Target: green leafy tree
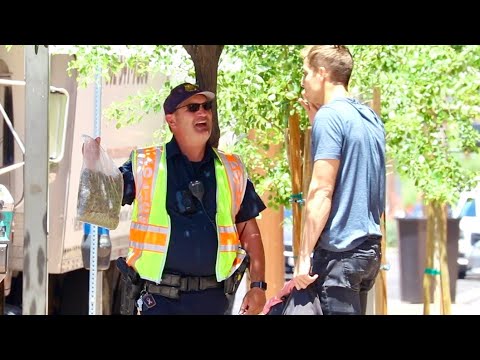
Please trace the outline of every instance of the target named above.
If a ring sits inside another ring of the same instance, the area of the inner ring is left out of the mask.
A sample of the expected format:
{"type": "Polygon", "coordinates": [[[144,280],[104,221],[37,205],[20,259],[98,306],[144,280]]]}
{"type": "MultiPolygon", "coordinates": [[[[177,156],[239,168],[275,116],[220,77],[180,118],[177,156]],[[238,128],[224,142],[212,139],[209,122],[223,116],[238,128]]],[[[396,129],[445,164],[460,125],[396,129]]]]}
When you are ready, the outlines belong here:
{"type": "Polygon", "coordinates": [[[430,313],[430,289],[432,281],[440,274],[442,294],[442,313],[450,313],[450,292],[446,245],[446,231],[447,205],[454,205],[460,192],[473,186],[475,173],[472,168],[463,166],[455,152],[461,151],[467,153],[478,152],[476,145],[478,135],[472,125],[472,120],[477,119],[479,114],[480,76],[479,68],[480,54],[480,46],[375,46],[368,49],[361,47],[354,49],[360,57],[367,61],[360,61],[360,67],[367,82],[358,85],[361,94],[374,85],[380,85],[382,90],[382,114],[385,121],[389,157],[394,159],[398,172],[412,179],[423,196],[427,211],[427,254],[424,279],[424,314],[430,313]]]}
{"type": "Polygon", "coordinates": [[[395,160],[397,171],[413,179],[427,202],[432,201],[454,204],[461,190],[472,186],[473,173],[464,167],[457,157],[453,155],[454,151],[477,152],[476,141],[478,135],[472,126],[472,120],[479,117],[480,81],[479,65],[480,55],[480,46],[382,46],[362,47],[356,46],[352,49],[357,57],[357,74],[356,79],[361,78],[362,82],[357,85],[361,93],[367,93],[374,86],[380,86],[382,91],[382,116],[385,122],[389,157],[395,160]]]}
{"type": "MultiPolygon", "coordinates": [[[[286,153],[285,131],[288,126],[288,117],[301,110],[297,101],[301,91],[302,64],[299,53],[302,46],[278,46],[252,45],[250,46],[226,46],[224,55],[220,64],[219,79],[219,116],[221,127],[224,131],[234,133],[240,140],[235,149],[242,157],[251,169],[261,169],[261,171],[251,171],[250,175],[256,184],[260,194],[269,189],[269,205],[288,204],[291,193],[291,184],[290,171],[286,153]],[[271,146],[276,146],[278,150],[266,156],[271,146]],[[254,136],[248,136],[254,130],[254,136]]],[[[308,122],[306,117],[302,126],[304,130],[308,122]]]]}
{"type": "MultiPolygon", "coordinates": [[[[350,46],[356,62],[351,86],[359,96],[368,99],[374,86],[380,86],[382,93],[382,116],[386,125],[389,156],[395,159],[398,171],[413,179],[427,201],[433,199],[453,204],[461,187],[470,185],[472,176],[451,153],[452,149],[474,152],[477,135],[471,125],[472,119],[479,116],[479,46],[358,46],[350,46]]],[[[140,72],[162,73],[166,78],[166,87],[160,90],[154,89],[130,97],[126,102],[113,105],[107,114],[121,126],[139,122],[145,114],[161,111],[161,101],[173,82],[182,79],[194,81],[195,75],[209,64],[218,65],[218,94],[220,127],[242,139],[235,148],[247,158],[251,166],[265,169],[265,174],[256,179],[270,189],[289,187],[281,180],[288,171],[286,160],[272,159],[260,159],[258,152],[251,149],[258,147],[267,150],[273,144],[282,144],[288,116],[300,109],[296,101],[300,93],[301,63],[299,52],[302,46],[279,45],[275,46],[254,45],[248,46],[214,46],[203,53],[200,46],[125,46],[123,53],[110,46],[74,46],[76,59],[70,66],[79,70],[83,82],[91,81],[99,65],[106,79],[126,65],[140,72]],[[254,128],[257,136],[253,142],[245,137],[254,128]],[[188,53],[197,54],[196,63],[189,58],[188,53]]],[[[287,201],[283,193],[275,199],[281,203],[287,201]]],[[[284,152],[280,152],[280,157],[286,158],[284,152]]],[[[302,128],[308,123],[303,119],[302,128]]]]}
{"type": "MultiPolygon", "coordinates": [[[[247,46],[185,46],[71,46],[63,50],[76,55],[69,68],[77,70],[80,76],[80,83],[84,85],[92,81],[99,68],[106,80],[126,66],[136,70],[140,73],[162,73],[166,81],[164,89],[150,89],[143,93],[130,95],[126,101],[112,104],[106,112],[105,117],[116,121],[118,127],[126,126],[140,122],[145,115],[161,112],[163,100],[172,86],[182,81],[197,81],[202,87],[218,93],[218,122],[215,110],[214,117],[214,130],[211,141],[214,145],[218,144],[221,129],[227,139],[234,139],[233,149],[243,155],[251,176],[261,194],[267,189],[271,190],[270,207],[288,203],[291,192],[291,181],[285,151],[285,132],[288,116],[301,109],[296,101],[300,94],[300,84],[302,64],[299,55],[300,46],[263,46],[259,45],[247,46]],[[268,157],[258,149],[267,152],[271,146],[277,144],[281,147],[273,157],[268,157]],[[246,138],[253,128],[256,136],[246,138]]],[[[168,135],[166,127],[158,130],[160,139],[165,139],[168,135]]]]}

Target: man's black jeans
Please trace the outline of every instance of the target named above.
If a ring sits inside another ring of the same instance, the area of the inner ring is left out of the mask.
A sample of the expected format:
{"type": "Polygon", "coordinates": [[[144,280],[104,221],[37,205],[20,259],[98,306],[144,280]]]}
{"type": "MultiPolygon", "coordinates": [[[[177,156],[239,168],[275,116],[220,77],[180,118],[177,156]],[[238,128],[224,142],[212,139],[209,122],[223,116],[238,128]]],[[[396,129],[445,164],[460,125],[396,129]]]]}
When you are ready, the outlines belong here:
{"type": "Polygon", "coordinates": [[[320,298],[322,309],[324,315],[364,315],[366,311],[367,296],[368,292],[373,286],[380,268],[381,260],[381,238],[377,236],[368,238],[358,247],[348,251],[340,252],[333,252],[318,248],[315,250],[312,262],[312,273],[320,275],[315,283],[316,288],[320,298]]]}

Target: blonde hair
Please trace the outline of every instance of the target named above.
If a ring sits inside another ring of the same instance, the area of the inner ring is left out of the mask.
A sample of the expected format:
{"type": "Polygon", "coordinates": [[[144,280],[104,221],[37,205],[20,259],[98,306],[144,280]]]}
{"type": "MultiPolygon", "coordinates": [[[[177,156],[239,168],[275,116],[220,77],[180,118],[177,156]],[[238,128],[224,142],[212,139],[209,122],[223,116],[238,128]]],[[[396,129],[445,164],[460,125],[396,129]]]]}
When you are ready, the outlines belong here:
{"type": "Polygon", "coordinates": [[[353,58],[348,48],[343,45],[308,45],[301,52],[301,56],[306,60],[308,64],[313,70],[318,71],[322,66],[326,69],[330,76],[330,82],[344,85],[347,90],[353,68],[353,58]]]}

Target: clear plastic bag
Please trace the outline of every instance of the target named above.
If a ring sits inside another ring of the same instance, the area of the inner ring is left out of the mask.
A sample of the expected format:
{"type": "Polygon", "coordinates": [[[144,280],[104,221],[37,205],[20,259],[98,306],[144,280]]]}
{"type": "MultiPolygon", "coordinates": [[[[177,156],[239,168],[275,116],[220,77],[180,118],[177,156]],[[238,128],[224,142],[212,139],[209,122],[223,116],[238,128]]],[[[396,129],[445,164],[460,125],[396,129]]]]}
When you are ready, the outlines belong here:
{"type": "Polygon", "coordinates": [[[123,175],[104,149],[92,137],[85,135],[81,135],[84,143],[83,152],[84,156],[82,169],[80,177],[77,206],[77,220],[110,229],[116,229],[119,223],[119,216],[123,195],[123,175]]]}

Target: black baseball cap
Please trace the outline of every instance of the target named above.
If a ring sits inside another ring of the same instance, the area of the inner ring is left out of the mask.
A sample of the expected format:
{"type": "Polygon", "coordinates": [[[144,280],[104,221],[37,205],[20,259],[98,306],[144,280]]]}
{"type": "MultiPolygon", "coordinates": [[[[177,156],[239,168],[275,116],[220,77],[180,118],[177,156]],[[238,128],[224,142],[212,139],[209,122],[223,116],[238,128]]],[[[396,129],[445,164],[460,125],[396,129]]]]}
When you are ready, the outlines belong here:
{"type": "Polygon", "coordinates": [[[180,103],[195,95],[200,94],[206,96],[207,100],[211,101],[215,98],[215,94],[212,92],[203,90],[197,85],[189,83],[183,83],[173,88],[167,98],[165,99],[163,107],[164,109],[165,115],[174,113],[180,103]]]}

